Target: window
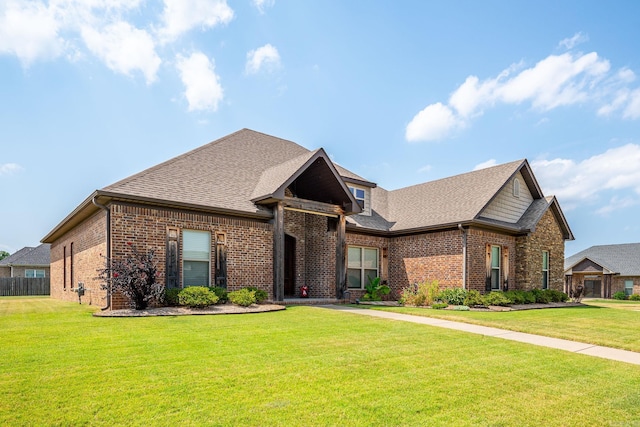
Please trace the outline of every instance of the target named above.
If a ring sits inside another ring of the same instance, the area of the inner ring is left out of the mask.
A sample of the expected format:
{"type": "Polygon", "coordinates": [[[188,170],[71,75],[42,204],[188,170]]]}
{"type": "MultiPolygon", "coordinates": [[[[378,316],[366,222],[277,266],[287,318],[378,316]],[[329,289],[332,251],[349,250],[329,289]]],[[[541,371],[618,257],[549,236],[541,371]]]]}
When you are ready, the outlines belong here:
{"type": "Polygon", "coordinates": [[[513,196],[515,197],[519,197],[520,195],[520,182],[518,178],[514,178],[513,183],[513,196]]]}
{"type": "Polygon", "coordinates": [[[542,251],[542,289],[548,289],[549,287],[549,252],[547,251],[542,251]]]}
{"type": "Polygon", "coordinates": [[[209,277],[210,273],[210,233],[205,231],[183,230],[183,287],[192,286],[210,286],[210,281],[209,277]]]}
{"type": "Polygon", "coordinates": [[[353,289],[363,289],[368,280],[378,277],[378,249],[374,248],[370,248],[350,246],[348,249],[347,272],[347,287],[353,289]]]}
{"type": "Polygon", "coordinates": [[[63,248],[63,289],[65,289],[66,291],[67,285],[67,249],[65,245],[63,248]]]}
{"type": "Polygon", "coordinates": [[[501,265],[501,246],[491,246],[491,290],[501,290],[500,281],[501,273],[500,275],[501,265]]]}
{"type": "Polygon", "coordinates": [[[625,280],[625,287],[624,289],[625,295],[629,296],[633,294],[633,280],[625,280]]]}
{"type": "Polygon", "coordinates": [[[28,278],[44,278],[45,276],[45,270],[35,269],[26,269],[25,272],[25,277],[28,278]]]}
{"type": "Polygon", "coordinates": [[[70,287],[73,291],[74,287],[74,253],[73,248],[74,244],[72,241],[70,244],[70,287]]]}
{"type": "Polygon", "coordinates": [[[364,189],[352,187],[350,185],[349,189],[362,209],[364,210],[365,206],[365,191],[364,189]]]}

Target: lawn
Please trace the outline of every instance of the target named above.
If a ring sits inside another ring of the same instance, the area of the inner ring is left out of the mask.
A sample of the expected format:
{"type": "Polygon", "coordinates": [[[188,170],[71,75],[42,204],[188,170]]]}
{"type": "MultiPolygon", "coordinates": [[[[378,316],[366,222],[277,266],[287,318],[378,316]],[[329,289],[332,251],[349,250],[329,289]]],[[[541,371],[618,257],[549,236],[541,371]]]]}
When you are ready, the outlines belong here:
{"type": "Polygon", "coordinates": [[[360,426],[488,425],[501,426],[575,426],[634,425],[640,422],[640,367],[577,354],[422,325],[373,318],[312,307],[291,307],[281,312],[241,315],[138,318],[94,318],[90,313],[96,308],[42,298],[0,300],[0,391],[0,425],[137,425],[360,426]]]}
{"type": "Polygon", "coordinates": [[[522,332],[531,333],[640,352],[640,312],[633,309],[639,305],[634,301],[590,300],[584,306],[561,308],[500,312],[436,310],[427,308],[405,307],[382,307],[360,306],[370,308],[471,323],[522,332]]]}

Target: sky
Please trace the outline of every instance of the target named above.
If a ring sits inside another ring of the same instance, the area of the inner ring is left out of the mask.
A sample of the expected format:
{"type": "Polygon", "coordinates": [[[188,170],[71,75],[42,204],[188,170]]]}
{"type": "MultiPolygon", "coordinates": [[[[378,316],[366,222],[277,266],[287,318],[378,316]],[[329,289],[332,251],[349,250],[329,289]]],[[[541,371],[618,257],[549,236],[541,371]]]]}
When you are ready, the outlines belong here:
{"type": "Polygon", "coordinates": [[[248,128],[297,142],[310,149],[323,147],[335,162],[390,190],[520,159],[528,159],[545,196],[556,195],[577,240],[566,243],[567,256],[593,245],[640,242],[640,1],[462,1],[216,0],[0,0],[0,249],[12,253],[25,246],[34,246],[95,190],[240,129],[248,128]]]}

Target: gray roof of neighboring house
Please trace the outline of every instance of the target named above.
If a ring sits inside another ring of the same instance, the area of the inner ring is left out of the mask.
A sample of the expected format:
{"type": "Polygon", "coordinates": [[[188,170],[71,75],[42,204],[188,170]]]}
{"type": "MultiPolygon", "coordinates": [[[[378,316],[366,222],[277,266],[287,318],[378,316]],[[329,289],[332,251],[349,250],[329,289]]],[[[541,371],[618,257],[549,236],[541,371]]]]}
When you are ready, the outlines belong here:
{"type": "Polygon", "coordinates": [[[272,215],[271,210],[257,203],[262,200],[266,202],[273,200],[274,192],[282,193],[282,187],[315,159],[322,157],[327,163],[333,175],[338,174],[346,180],[370,187],[372,200],[372,215],[350,215],[347,219],[349,227],[381,232],[398,232],[445,227],[474,222],[515,232],[531,232],[542,215],[551,205],[564,222],[565,238],[573,238],[557,203],[545,202],[527,160],[521,160],[392,191],[388,191],[331,161],[322,148],[312,151],[293,142],[247,129],[243,129],[98,190],[78,207],[42,240],[49,243],[79,222],[78,216],[87,215],[99,209],[91,203],[97,197],[131,200],[210,210],[216,212],[268,218],[272,215]],[[479,215],[518,171],[522,174],[535,199],[539,199],[518,224],[509,224],[483,219],[479,215]]]}
{"type": "Polygon", "coordinates": [[[50,262],[50,244],[42,244],[36,247],[27,247],[23,248],[11,255],[1,260],[0,261],[0,266],[49,266],[50,262]]]}
{"type": "Polygon", "coordinates": [[[603,267],[623,276],[640,276],[640,243],[630,243],[626,244],[597,245],[579,252],[565,259],[565,270],[570,269],[585,259],[588,259],[603,267]]]}

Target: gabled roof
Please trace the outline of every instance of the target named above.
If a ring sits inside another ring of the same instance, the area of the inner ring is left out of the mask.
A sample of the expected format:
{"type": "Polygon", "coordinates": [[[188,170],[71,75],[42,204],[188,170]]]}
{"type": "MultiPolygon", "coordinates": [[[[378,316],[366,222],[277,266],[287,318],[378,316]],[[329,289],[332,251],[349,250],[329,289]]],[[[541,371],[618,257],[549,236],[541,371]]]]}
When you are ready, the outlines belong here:
{"type": "Polygon", "coordinates": [[[31,266],[40,266],[45,267],[50,265],[50,244],[42,244],[36,247],[27,247],[23,248],[11,255],[1,260],[0,261],[0,266],[22,266],[26,267],[31,266]]]}
{"type": "Polygon", "coordinates": [[[589,260],[597,264],[610,272],[624,276],[640,276],[640,243],[630,243],[628,244],[597,245],[579,252],[565,259],[565,271],[570,270],[585,260],[589,260]]]}

